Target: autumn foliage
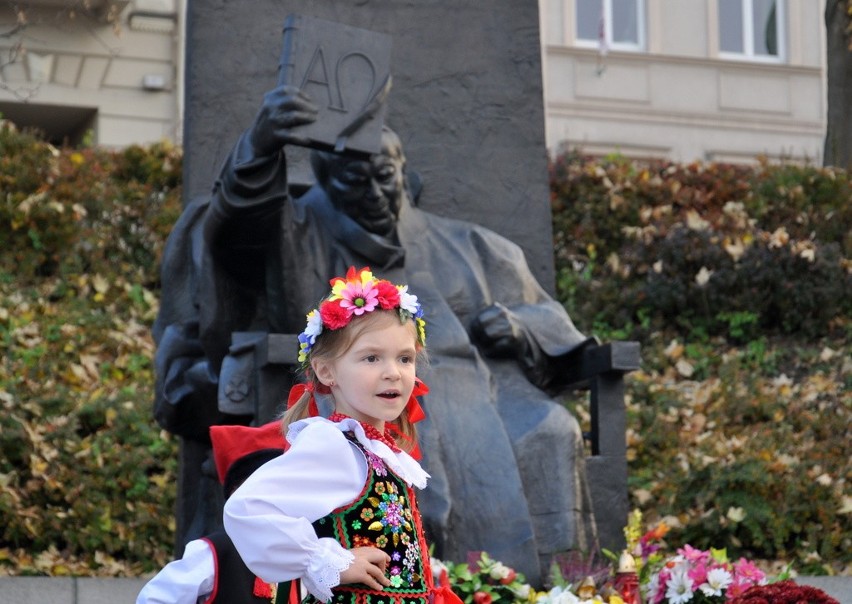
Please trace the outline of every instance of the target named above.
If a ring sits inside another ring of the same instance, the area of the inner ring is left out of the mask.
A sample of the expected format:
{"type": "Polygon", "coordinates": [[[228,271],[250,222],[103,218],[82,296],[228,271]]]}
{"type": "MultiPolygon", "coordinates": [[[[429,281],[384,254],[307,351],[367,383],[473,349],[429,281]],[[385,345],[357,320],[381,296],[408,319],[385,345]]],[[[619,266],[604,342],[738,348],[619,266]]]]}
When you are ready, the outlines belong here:
{"type": "Polygon", "coordinates": [[[180,210],[181,152],[164,144],[115,152],[93,149],[59,150],[0,122],[0,367],[0,572],[24,574],[129,574],[157,568],[170,558],[174,529],[173,515],[176,475],[176,443],[160,431],[151,418],[153,342],[149,330],[158,307],[158,264],[164,241],[180,210]]]}
{"type": "MultiPolygon", "coordinates": [[[[732,556],[786,561],[808,573],[849,572],[852,561],[852,442],[849,438],[852,413],[852,181],[845,171],[808,166],[759,164],[752,166],[695,163],[637,162],[620,157],[594,159],[568,153],[551,162],[551,186],[559,294],[580,327],[608,339],[634,339],[642,342],[642,370],[628,377],[628,447],[631,500],[651,524],[663,517],[672,529],[666,539],[671,546],[726,547],[732,556]]],[[[576,404],[577,415],[584,416],[585,407],[576,404]]]]}

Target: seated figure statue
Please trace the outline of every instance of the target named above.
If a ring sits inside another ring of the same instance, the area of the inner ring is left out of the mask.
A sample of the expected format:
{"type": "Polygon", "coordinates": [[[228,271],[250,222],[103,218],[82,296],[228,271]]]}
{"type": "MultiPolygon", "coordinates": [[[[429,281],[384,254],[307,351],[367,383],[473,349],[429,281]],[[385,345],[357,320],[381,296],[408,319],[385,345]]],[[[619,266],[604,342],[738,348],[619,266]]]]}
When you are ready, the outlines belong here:
{"type": "Polygon", "coordinates": [[[549,297],[533,276],[518,245],[481,226],[424,212],[413,203],[402,145],[397,135],[385,127],[381,151],[368,159],[315,151],[311,160],[317,183],[297,199],[288,191],[286,145],[301,143],[298,126],[316,119],[313,104],[299,91],[283,86],[268,92],[253,125],[242,135],[226,161],[211,196],[189,204],[171,236],[163,265],[163,300],[157,325],[158,420],[192,440],[193,423],[236,421],[217,412],[215,391],[235,332],[298,333],[304,326],[303,309],[313,307],[327,289],[329,276],[344,274],[348,266],[369,266],[378,277],[408,284],[429,311],[427,342],[429,361],[420,376],[431,389],[422,402],[428,418],[418,425],[424,466],[433,478],[420,499],[426,529],[439,557],[462,562],[470,551],[483,551],[526,574],[530,582],[539,582],[553,553],[596,546],[595,528],[584,470],[582,436],[575,419],[548,394],[559,386],[559,367],[590,340],[577,330],[561,304],[549,297]]]}

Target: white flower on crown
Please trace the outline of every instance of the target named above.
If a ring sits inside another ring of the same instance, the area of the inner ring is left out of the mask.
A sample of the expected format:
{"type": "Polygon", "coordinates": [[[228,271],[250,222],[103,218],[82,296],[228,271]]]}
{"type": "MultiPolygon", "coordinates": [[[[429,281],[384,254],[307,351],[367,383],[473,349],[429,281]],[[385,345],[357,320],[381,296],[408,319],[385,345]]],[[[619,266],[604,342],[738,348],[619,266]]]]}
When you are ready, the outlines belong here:
{"type": "Polygon", "coordinates": [[[322,331],[322,321],[321,316],[318,310],[314,309],[307,314],[307,323],[304,333],[312,346],[315,342],[316,338],[322,331]]]}
{"type": "Polygon", "coordinates": [[[420,309],[417,296],[412,294],[408,293],[408,285],[403,286],[398,286],[400,297],[400,308],[410,313],[415,316],[417,316],[420,309]]]}

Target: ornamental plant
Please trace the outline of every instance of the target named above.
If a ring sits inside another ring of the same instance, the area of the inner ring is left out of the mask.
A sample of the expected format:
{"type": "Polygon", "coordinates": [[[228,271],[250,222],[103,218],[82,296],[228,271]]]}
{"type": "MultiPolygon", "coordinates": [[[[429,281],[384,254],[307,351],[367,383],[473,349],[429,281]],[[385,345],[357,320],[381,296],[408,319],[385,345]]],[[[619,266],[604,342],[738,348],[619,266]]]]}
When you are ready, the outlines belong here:
{"type": "Polygon", "coordinates": [[[686,545],[677,550],[677,555],[665,559],[660,568],[652,573],[644,591],[645,599],[651,604],[708,604],[729,602],[753,586],[767,583],[767,577],[754,563],[742,558],[734,562],[730,562],[724,549],[699,550],[686,545]]]}
{"type": "Polygon", "coordinates": [[[663,539],[670,529],[663,521],[644,533],[642,533],[642,513],[635,509],[630,515],[624,531],[628,552],[634,556],[641,589],[647,604],[704,604],[729,602],[753,586],[767,584],[767,575],[752,562],[742,558],[734,562],[730,561],[725,549],[700,550],[688,545],[678,548],[673,556],[664,555],[667,545],[663,539]]]}
{"type": "Polygon", "coordinates": [[[592,558],[581,564],[577,559],[555,561],[550,576],[551,590],[538,592],[526,582],[524,575],[492,558],[485,552],[471,552],[467,562],[455,564],[431,558],[436,583],[447,585],[467,604],[576,604],[583,602],[594,604],[625,604],[618,593],[613,592],[609,583],[610,570],[601,575],[597,559],[592,558]],[[595,575],[573,580],[574,572],[582,568],[586,570],[592,568],[595,575]]]}
{"type": "Polygon", "coordinates": [[[524,575],[498,561],[494,560],[485,552],[471,552],[466,563],[443,562],[433,558],[432,563],[433,571],[437,576],[438,582],[449,585],[456,594],[467,604],[498,604],[531,603],[536,602],[536,592],[526,581],[524,575]]]}

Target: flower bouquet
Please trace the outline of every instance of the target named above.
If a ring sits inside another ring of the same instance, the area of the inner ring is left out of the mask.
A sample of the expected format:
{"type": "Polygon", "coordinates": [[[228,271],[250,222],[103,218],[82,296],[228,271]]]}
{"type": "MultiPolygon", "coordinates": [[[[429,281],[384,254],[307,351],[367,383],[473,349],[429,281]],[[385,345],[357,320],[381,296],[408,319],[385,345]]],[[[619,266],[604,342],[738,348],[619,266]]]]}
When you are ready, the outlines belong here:
{"type": "Polygon", "coordinates": [[[725,549],[705,551],[687,545],[677,550],[677,555],[664,559],[661,565],[652,573],[645,587],[645,600],[650,604],[709,604],[730,602],[753,586],[765,585],[767,581],[766,575],[751,562],[742,558],[734,562],[728,561],[725,549]]]}
{"type": "Polygon", "coordinates": [[[467,563],[448,563],[432,558],[432,568],[438,583],[451,586],[452,590],[467,604],[499,604],[530,603],[534,600],[535,592],[525,581],[525,577],[511,568],[493,559],[485,552],[471,552],[467,563]]]}

